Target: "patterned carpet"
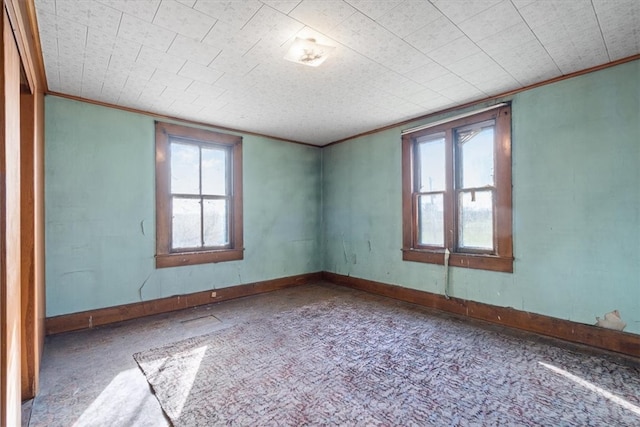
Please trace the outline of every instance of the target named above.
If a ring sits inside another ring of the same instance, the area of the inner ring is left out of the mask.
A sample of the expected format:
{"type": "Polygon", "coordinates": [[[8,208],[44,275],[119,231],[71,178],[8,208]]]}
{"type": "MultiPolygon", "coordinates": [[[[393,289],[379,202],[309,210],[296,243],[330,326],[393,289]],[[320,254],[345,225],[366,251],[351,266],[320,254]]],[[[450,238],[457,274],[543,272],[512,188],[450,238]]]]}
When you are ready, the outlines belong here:
{"type": "Polygon", "coordinates": [[[632,361],[558,347],[552,342],[475,324],[401,304],[370,301],[344,301],[336,299],[306,306],[269,319],[237,325],[214,333],[134,355],[164,410],[175,426],[234,425],[242,426],[303,425],[393,426],[492,426],[640,426],[640,366],[632,361]]]}

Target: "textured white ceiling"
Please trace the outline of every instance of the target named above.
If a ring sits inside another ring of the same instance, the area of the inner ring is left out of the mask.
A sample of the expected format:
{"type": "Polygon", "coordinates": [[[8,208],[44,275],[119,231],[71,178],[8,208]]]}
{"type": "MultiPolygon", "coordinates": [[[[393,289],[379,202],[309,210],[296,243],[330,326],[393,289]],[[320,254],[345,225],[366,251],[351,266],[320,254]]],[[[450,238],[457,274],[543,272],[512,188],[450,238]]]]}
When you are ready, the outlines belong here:
{"type": "Polygon", "coordinates": [[[290,0],[35,0],[40,37],[49,90],[56,92],[140,110],[302,142],[321,145],[420,116],[640,53],[640,0],[290,0]],[[337,48],[322,66],[314,68],[288,62],[282,58],[295,37],[311,37],[337,48]]]}

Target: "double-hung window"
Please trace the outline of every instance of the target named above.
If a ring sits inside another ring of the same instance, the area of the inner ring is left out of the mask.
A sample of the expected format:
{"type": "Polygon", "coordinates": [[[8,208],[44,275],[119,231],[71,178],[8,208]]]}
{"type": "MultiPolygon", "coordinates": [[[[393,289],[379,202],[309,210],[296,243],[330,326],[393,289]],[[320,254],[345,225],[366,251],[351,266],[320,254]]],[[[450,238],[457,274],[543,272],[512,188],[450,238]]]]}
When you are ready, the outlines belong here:
{"type": "Polygon", "coordinates": [[[156,122],[156,267],[168,267],[243,259],[242,212],[242,137],[170,124],[156,122]]]}
{"type": "Polygon", "coordinates": [[[510,106],[504,106],[474,115],[403,134],[403,260],[443,264],[448,256],[448,265],[508,272],[513,272],[511,194],[511,119],[510,106]]]}

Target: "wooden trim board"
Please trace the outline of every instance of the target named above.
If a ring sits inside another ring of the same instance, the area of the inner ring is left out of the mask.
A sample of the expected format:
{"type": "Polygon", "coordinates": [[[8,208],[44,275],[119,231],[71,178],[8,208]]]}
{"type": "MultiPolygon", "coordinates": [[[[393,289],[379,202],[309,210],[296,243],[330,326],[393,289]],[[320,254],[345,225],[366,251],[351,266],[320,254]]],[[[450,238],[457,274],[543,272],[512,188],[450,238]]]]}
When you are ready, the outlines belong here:
{"type": "Polygon", "coordinates": [[[36,219],[35,204],[36,193],[35,188],[35,162],[36,136],[35,107],[36,95],[23,92],[20,96],[21,152],[21,268],[22,336],[21,366],[22,376],[21,383],[23,400],[34,398],[37,373],[35,360],[37,356],[38,341],[34,334],[37,329],[36,297],[37,287],[35,283],[36,269],[36,246],[35,223],[36,219]]]}
{"type": "Polygon", "coordinates": [[[456,298],[446,298],[442,295],[324,271],[320,273],[311,273],[246,284],[147,301],[46,318],[45,329],[47,335],[80,330],[137,318],[209,304],[315,282],[321,279],[339,285],[467,317],[585,345],[640,358],[640,335],[611,330],[543,315],[456,298]],[[215,297],[210,296],[212,292],[216,292],[215,297]]]}
{"type": "Polygon", "coordinates": [[[493,323],[534,333],[624,354],[635,357],[640,357],[640,335],[611,330],[539,314],[522,311],[507,307],[501,307],[452,297],[448,299],[444,296],[427,292],[324,271],[321,275],[323,279],[335,284],[431,308],[493,323]]]}
{"type": "Polygon", "coordinates": [[[95,327],[132,319],[194,307],[272,291],[315,282],[321,280],[322,273],[318,272],[286,277],[223,288],[209,290],[183,295],[179,295],[158,299],[99,309],[51,317],[47,318],[45,322],[45,332],[49,335],[95,327]]]}
{"type": "Polygon", "coordinates": [[[21,378],[21,341],[22,333],[21,310],[21,236],[21,162],[20,117],[21,63],[18,47],[7,13],[7,9],[3,7],[0,22],[0,37],[2,41],[2,48],[0,52],[0,426],[20,426],[21,378]]]}

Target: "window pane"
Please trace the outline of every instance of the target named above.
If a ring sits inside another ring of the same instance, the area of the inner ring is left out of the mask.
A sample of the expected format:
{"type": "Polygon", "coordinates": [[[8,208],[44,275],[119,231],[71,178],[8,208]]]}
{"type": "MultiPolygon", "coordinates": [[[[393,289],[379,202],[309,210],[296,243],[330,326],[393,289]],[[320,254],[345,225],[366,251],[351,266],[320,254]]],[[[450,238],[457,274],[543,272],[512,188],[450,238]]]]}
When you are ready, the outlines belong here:
{"type": "Polygon", "coordinates": [[[443,194],[433,194],[429,195],[423,195],[419,196],[419,225],[418,240],[420,245],[439,246],[444,246],[444,217],[443,194]]]}
{"type": "Polygon", "coordinates": [[[224,149],[212,149],[202,147],[202,194],[211,195],[227,195],[227,184],[226,163],[227,151],[224,149]]]}
{"type": "Polygon", "coordinates": [[[472,191],[460,193],[459,198],[460,219],[459,220],[459,247],[493,250],[493,192],[489,190],[487,191],[472,191]]]}
{"type": "Polygon", "coordinates": [[[204,200],[203,210],[204,220],[204,245],[208,247],[217,246],[224,246],[229,243],[228,232],[228,225],[227,204],[227,200],[204,200]]]}
{"type": "Polygon", "coordinates": [[[201,247],[201,218],[200,203],[199,199],[195,199],[173,198],[172,205],[172,249],[183,248],[190,248],[201,247]]]}
{"type": "Polygon", "coordinates": [[[171,142],[171,194],[199,194],[199,147],[194,145],[171,142]]]}
{"type": "Polygon", "coordinates": [[[494,185],[494,126],[485,122],[474,126],[469,126],[457,131],[457,140],[461,164],[460,170],[460,180],[461,188],[475,188],[494,185]]]}
{"type": "Polygon", "coordinates": [[[424,192],[441,191],[445,190],[445,141],[443,133],[433,135],[429,135],[418,139],[418,163],[417,167],[419,172],[418,192],[424,192]]]}

